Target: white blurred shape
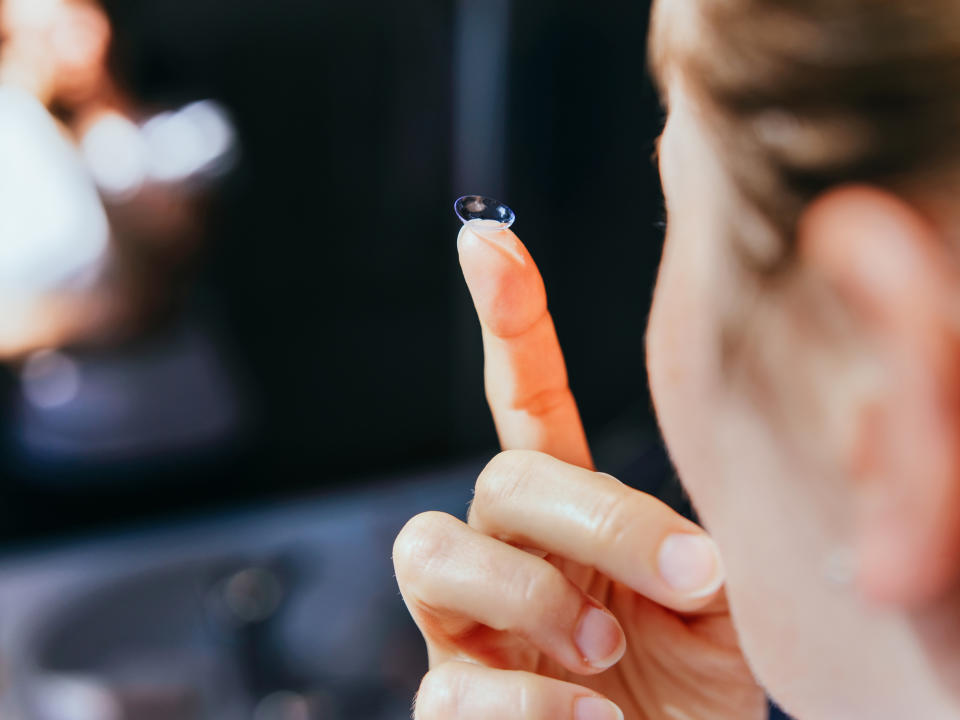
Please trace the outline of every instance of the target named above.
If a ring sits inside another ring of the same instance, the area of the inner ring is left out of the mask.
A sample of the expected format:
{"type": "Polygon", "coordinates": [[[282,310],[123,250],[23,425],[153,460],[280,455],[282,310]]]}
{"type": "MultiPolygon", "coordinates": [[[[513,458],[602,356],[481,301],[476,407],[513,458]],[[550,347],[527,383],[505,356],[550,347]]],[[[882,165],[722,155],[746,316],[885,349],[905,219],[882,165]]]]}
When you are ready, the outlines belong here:
{"type": "Polygon", "coordinates": [[[85,134],[81,142],[82,153],[95,182],[106,195],[119,199],[132,196],[140,189],[147,175],[147,150],[139,128],[129,119],[117,113],[105,113],[85,134]]]}
{"type": "Polygon", "coordinates": [[[167,112],[156,115],[144,124],[142,130],[144,141],[148,149],[148,164],[150,179],[163,182],[176,182],[201,172],[215,171],[218,163],[226,158],[234,143],[234,130],[226,111],[212,100],[202,100],[188,105],[176,112],[167,112]]]}
{"type": "Polygon", "coordinates": [[[7,0],[3,4],[3,20],[6,25],[21,28],[40,28],[49,24],[54,13],[62,3],[62,0],[7,0]]]}
{"type": "Polygon", "coordinates": [[[0,296],[37,294],[74,278],[84,270],[88,270],[105,254],[110,228],[96,189],[78,155],[62,135],[53,119],[36,99],[22,90],[5,86],[0,88],[0,248],[0,296]]]}
{"type": "Polygon", "coordinates": [[[278,691],[265,696],[255,707],[252,720],[310,720],[311,716],[309,704],[302,695],[288,691],[278,691]]]}
{"type": "Polygon", "coordinates": [[[22,392],[30,404],[41,409],[49,409],[67,404],[76,396],[80,386],[80,374],[76,362],[61,352],[50,350],[45,350],[30,354],[21,371],[22,392]]]}
{"type": "Polygon", "coordinates": [[[121,720],[122,714],[119,704],[106,687],[95,679],[78,676],[53,676],[42,679],[43,689],[35,694],[40,708],[39,716],[46,720],[121,720]]]}
{"type": "Polygon", "coordinates": [[[203,136],[206,147],[206,161],[201,169],[206,171],[214,164],[232,151],[235,143],[235,132],[232,121],[227,111],[219,104],[211,100],[202,100],[187,105],[180,111],[181,115],[189,119],[203,136]]]}

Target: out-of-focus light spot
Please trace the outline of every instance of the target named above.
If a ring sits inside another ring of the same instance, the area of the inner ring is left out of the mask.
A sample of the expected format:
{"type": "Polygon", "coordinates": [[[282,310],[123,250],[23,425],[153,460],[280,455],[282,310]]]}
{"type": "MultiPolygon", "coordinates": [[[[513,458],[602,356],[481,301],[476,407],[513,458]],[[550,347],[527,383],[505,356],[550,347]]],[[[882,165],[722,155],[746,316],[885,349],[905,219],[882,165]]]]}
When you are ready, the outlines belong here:
{"type": "Polygon", "coordinates": [[[185,179],[200,172],[216,172],[221,161],[226,159],[234,143],[234,130],[227,114],[219,105],[208,99],[190,104],[176,112],[165,112],[151,118],[142,128],[143,138],[148,150],[148,172],[151,179],[162,182],[173,182],[185,179]]]}
{"type": "Polygon", "coordinates": [[[146,177],[147,171],[146,147],[139,129],[132,121],[117,113],[107,113],[86,132],[81,142],[82,153],[95,182],[106,195],[120,199],[134,195],[141,187],[146,177]]]}
{"type": "Polygon", "coordinates": [[[233,150],[235,143],[235,130],[231,119],[225,108],[212,100],[202,100],[187,105],[180,111],[181,115],[190,120],[203,137],[206,148],[206,160],[199,169],[205,172],[214,172],[222,168],[222,162],[233,150]]]}
{"type": "Polygon", "coordinates": [[[41,687],[35,695],[41,711],[39,716],[51,720],[121,720],[122,716],[119,704],[106,687],[95,679],[76,676],[44,678],[41,687]]]}
{"type": "Polygon", "coordinates": [[[21,371],[22,391],[28,402],[37,408],[48,409],[65,405],[75,398],[80,386],[80,375],[77,363],[59,351],[46,350],[34,353],[27,359],[21,371]]]}
{"type": "Polygon", "coordinates": [[[265,696],[255,707],[252,720],[311,720],[311,715],[309,702],[300,694],[288,691],[278,691],[265,696]]]}
{"type": "Polygon", "coordinates": [[[265,620],[273,614],[279,605],[282,595],[282,589],[279,581],[272,571],[262,568],[247,568],[235,574],[227,580],[224,590],[226,604],[235,617],[242,622],[249,623],[265,620]]]}

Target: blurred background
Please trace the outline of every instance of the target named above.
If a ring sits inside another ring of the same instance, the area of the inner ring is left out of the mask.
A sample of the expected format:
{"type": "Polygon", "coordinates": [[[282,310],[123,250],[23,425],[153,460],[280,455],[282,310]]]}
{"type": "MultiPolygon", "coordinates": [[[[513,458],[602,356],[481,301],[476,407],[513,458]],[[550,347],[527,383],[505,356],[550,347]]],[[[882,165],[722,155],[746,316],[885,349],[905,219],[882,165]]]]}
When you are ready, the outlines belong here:
{"type": "Polygon", "coordinates": [[[454,199],[469,192],[498,196],[517,211],[516,230],[539,263],[598,466],[681,507],[684,503],[659,443],[646,392],[642,338],[662,236],[659,187],[651,155],[662,117],[644,67],[648,3],[586,3],[569,0],[111,0],[0,0],[0,607],[0,717],[25,720],[405,718],[427,659],[394,585],[389,550],[406,518],[428,508],[463,514],[477,472],[498,448],[483,395],[480,332],[456,261],[454,199]]]}

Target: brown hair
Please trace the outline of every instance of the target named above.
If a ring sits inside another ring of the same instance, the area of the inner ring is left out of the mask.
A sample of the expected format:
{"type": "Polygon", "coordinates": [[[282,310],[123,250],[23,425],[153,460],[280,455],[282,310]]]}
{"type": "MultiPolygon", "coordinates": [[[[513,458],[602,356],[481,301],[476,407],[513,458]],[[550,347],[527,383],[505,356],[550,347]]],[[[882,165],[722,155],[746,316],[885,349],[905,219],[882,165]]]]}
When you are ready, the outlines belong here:
{"type": "Polygon", "coordinates": [[[679,70],[701,103],[716,135],[721,160],[746,204],[764,221],[752,232],[738,228],[737,233],[752,262],[769,270],[787,266],[793,246],[792,235],[801,211],[819,193],[840,183],[869,182],[907,195],[913,186],[960,167],[960,4],[955,0],[659,0],[651,35],[651,63],[661,83],[669,65],[679,70]]]}

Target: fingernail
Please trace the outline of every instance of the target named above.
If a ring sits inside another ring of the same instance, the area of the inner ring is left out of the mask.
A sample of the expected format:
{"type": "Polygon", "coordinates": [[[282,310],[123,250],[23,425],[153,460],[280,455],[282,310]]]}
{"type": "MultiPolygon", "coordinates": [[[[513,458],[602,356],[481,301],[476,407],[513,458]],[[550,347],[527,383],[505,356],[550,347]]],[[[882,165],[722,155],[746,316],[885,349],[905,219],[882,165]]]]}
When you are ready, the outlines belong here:
{"type": "Polygon", "coordinates": [[[705,535],[684,533],[670,535],[662,542],[658,554],[658,566],[661,577],[672,589],[691,598],[707,597],[716,591],[723,585],[725,574],[716,545],[713,540],[705,535]]]}
{"type": "Polygon", "coordinates": [[[576,700],[574,711],[574,720],[624,720],[624,714],[617,705],[603,698],[589,697],[583,697],[576,700]]]}
{"type": "Polygon", "coordinates": [[[583,614],[575,631],[575,642],[581,654],[588,664],[596,668],[605,669],[617,662],[623,654],[625,642],[623,634],[616,620],[606,612],[594,607],[589,607],[583,614]]]}

